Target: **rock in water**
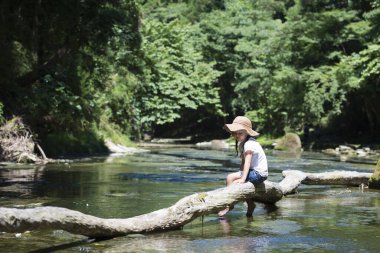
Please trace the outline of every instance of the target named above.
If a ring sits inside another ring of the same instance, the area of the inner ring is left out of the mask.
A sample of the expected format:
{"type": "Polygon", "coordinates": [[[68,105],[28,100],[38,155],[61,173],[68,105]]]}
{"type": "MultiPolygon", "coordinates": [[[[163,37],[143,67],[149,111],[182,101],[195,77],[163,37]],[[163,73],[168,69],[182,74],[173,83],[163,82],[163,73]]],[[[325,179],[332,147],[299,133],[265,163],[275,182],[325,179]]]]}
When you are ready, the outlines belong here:
{"type": "Polygon", "coordinates": [[[293,133],[288,133],[278,141],[275,147],[276,150],[281,150],[295,152],[300,152],[302,147],[300,138],[297,134],[293,133]]]}
{"type": "Polygon", "coordinates": [[[373,174],[369,180],[369,188],[376,189],[380,189],[380,159],[379,159],[375,168],[375,170],[373,174]]]}

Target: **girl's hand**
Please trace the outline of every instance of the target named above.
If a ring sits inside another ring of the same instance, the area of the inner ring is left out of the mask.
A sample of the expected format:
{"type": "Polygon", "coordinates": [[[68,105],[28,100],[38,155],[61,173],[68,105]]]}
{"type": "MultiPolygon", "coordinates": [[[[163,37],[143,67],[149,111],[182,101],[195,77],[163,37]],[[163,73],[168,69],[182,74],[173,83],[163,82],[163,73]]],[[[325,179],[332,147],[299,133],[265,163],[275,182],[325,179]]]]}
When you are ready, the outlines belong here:
{"type": "Polygon", "coordinates": [[[245,183],[245,179],[244,181],[241,177],[240,179],[235,180],[234,183],[245,183]]]}

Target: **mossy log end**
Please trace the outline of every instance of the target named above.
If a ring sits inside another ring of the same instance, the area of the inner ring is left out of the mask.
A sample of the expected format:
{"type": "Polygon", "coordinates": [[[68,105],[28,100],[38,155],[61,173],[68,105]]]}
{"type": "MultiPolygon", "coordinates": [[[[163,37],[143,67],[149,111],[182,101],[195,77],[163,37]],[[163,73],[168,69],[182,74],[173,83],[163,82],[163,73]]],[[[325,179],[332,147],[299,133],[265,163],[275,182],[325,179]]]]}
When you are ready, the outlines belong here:
{"type": "Polygon", "coordinates": [[[369,188],[378,189],[380,189],[380,160],[379,158],[373,174],[369,180],[369,188]]]}
{"type": "Polygon", "coordinates": [[[203,215],[214,214],[228,206],[247,199],[253,199],[254,201],[273,204],[280,200],[285,195],[293,193],[301,183],[306,182],[310,183],[343,184],[355,179],[355,183],[361,182],[366,183],[371,175],[370,173],[344,172],[308,173],[293,171],[283,171],[284,179],[279,183],[267,181],[261,184],[255,185],[251,183],[237,184],[206,192],[192,194],[181,199],[172,206],[142,215],[124,219],[106,219],[84,214],[80,212],[58,207],[40,207],[28,209],[4,208],[0,208],[0,231],[7,232],[23,232],[27,230],[61,229],[75,234],[79,234],[91,237],[114,237],[134,233],[140,233],[164,230],[177,229],[192,221],[196,218],[203,215]],[[335,178],[341,178],[339,181],[335,178]]]}

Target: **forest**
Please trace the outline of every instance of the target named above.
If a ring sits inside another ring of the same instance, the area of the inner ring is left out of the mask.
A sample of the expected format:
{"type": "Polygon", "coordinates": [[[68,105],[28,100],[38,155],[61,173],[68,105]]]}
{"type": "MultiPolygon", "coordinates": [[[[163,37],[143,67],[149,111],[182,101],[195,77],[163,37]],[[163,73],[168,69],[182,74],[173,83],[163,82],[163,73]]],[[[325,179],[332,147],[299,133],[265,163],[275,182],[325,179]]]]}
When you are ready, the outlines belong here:
{"type": "Polygon", "coordinates": [[[287,132],[302,131],[306,125],[312,129],[319,129],[333,139],[380,142],[380,0],[139,0],[2,0],[0,4],[0,123],[3,124],[15,117],[21,117],[48,155],[102,151],[104,138],[127,145],[145,137],[178,137],[191,136],[194,140],[226,137],[221,126],[238,115],[245,115],[253,121],[255,130],[265,135],[279,136],[287,132]]]}

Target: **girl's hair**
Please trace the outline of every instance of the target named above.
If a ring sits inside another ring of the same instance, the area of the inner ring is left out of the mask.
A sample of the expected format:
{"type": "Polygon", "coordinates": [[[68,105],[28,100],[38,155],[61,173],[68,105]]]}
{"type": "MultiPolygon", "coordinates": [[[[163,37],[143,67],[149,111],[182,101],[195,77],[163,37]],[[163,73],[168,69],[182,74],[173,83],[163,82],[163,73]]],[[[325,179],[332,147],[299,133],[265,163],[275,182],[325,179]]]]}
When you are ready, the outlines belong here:
{"type": "MultiPolygon", "coordinates": [[[[239,141],[235,140],[235,145],[236,155],[239,156],[239,151],[238,142],[239,141]]],[[[253,138],[249,135],[247,135],[246,139],[240,144],[243,148],[244,146],[244,144],[251,138],[253,138]]],[[[243,155],[243,151],[241,151],[240,156],[241,158],[243,155]]]]}

